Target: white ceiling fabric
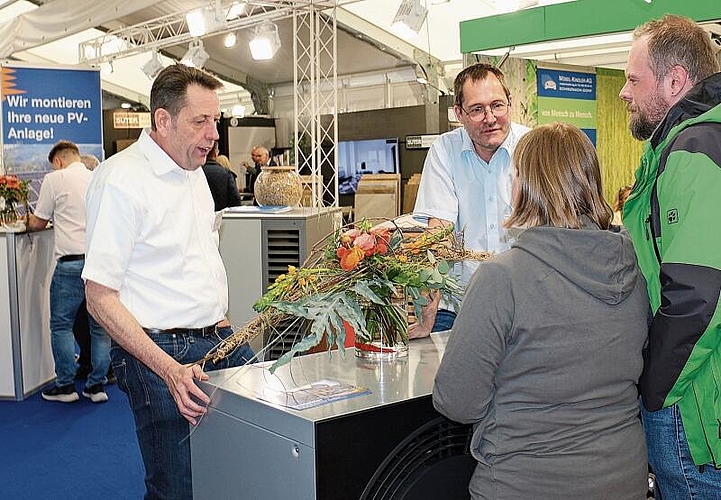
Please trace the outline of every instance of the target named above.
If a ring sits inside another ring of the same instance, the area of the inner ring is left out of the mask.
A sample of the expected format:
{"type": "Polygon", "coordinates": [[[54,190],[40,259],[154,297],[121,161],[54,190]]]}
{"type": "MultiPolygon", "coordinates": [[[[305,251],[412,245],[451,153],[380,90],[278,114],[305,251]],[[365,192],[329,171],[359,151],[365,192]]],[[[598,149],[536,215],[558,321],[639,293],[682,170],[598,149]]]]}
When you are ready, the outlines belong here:
{"type": "Polygon", "coordinates": [[[0,26],[0,58],[6,58],[17,52],[58,40],[86,29],[96,27],[125,15],[144,9],[155,4],[158,0],[56,0],[40,7],[20,15],[0,26]]]}

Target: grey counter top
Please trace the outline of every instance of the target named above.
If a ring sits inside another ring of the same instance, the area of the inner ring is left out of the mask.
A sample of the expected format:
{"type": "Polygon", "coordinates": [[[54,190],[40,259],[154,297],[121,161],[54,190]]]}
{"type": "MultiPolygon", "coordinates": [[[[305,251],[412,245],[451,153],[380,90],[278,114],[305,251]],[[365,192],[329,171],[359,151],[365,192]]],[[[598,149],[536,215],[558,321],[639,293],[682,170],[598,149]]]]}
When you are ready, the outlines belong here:
{"type": "Polygon", "coordinates": [[[232,415],[242,415],[246,421],[262,426],[270,419],[285,421],[281,427],[288,430],[295,439],[308,443],[312,440],[312,428],[318,422],[347,414],[366,411],[379,406],[395,404],[410,399],[430,396],[435,376],[446,345],[448,332],[441,332],[424,339],[410,341],[408,357],[389,362],[372,362],[356,358],[353,349],[347,349],[344,356],[338,351],[327,352],[297,357],[271,374],[268,368],[273,362],[259,363],[242,367],[209,372],[209,381],[200,384],[212,398],[211,408],[232,415]],[[328,380],[367,388],[371,393],[324,404],[302,410],[296,410],[277,403],[289,397],[290,391],[323,380],[328,380]]]}

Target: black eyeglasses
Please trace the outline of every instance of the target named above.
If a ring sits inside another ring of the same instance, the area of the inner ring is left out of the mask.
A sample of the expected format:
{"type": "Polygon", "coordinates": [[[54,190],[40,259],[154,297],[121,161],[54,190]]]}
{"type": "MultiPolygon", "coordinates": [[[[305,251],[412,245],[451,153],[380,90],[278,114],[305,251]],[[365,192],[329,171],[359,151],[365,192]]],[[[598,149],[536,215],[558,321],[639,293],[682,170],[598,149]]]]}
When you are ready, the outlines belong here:
{"type": "Polygon", "coordinates": [[[474,106],[469,110],[464,109],[462,106],[459,106],[469,117],[472,121],[479,122],[485,119],[486,115],[489,111],[494,117],[499,118],[504,116],[507,114],[510,104],[498,101],[487,106],[479,105],[474,106]]]}

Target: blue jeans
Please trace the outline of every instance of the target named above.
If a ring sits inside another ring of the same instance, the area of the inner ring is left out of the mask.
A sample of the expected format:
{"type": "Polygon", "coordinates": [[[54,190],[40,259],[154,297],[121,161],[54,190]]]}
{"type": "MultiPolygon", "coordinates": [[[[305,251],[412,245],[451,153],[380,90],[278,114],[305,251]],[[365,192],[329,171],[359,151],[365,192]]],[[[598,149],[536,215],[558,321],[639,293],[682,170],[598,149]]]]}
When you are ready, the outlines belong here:
{"type": "Polygon", "coordinates": [[[437,312],[433,327],[431,331],[436,332],[442,331],[451,330],[455,321],[456,317],[456,313],[452,311],[444,309],[439,309],[437,312]]]}
{"type": "MultiPolygon", "coordinates": [[[[73,335],[73,327],[76,314],[85,297],[85,288],[81,275],[84,264],[84,259],[66,262],[58,261],[51,281],[50,292],[50,324],[52,353],[55,365],[56,385],[61,386],[73,384],[76,370],[75,353],[75,341],[73,335]]],[[[104,385],[107,381],[106,377],[110,360],[110,338],[102,327],[88,314],[91,340],[91,353],[92,371],[88,376],[86,387],[98,384],[104,385]]]]}
{"type": "MultiPolygon", "coordinates": [[[[180,413],[164,381],[145,365],[129,354],[113,341],[111,352],[113,370],[117,378],[118,387],[127,395],[134,417],[137,436],[145,468],[146,499],[193,500],[192,486],[190,444],[189,440],[190,424],[180,413]]],[[[231,335],[232,328],[220,328],[215,335],[204,336],[185,334],[147,334],[157,345],[181,364],[192,363],[201,358],[223,339],[231,335]]],[[[230,356],[217,364],[209,363],[205,366],[206,371],[221,369],[246,364],[255,355],[250,347],[245,343],[230,356]]]]}
{"type": "Polygon", "coordinates": [[[715,470],[713,463],[703,466],[703,472],[693,463],[687,442],[678,406],[674,405],[655,412],[648,412],[641,402],[641,414],[647,441],[649,463],[657,479],[657,486],[664,500],[706,500],[721,498],[721,470],[715,470]]]}

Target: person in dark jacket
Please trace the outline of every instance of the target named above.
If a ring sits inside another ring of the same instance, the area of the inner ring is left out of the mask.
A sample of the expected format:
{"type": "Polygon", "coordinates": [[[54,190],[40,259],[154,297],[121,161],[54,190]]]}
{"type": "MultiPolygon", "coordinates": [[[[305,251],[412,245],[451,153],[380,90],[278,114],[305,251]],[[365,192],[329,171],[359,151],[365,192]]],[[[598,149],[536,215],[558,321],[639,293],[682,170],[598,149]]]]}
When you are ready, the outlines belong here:
{"type": "Polygon", "coordinates": [[[214,202],[214,208],[216,212],[228,207],[239,206],[241,203],[239,191],[237,187],[235,175],[233,172],[225,168],[217,162],[218,148],[218,142],[216,141],[213,147],[209,152],[205,163],[202,168],[207,180],[214,202]]]}
{"type": "Polygon", "coordinates": [[[719,300],[721,285],[721,76],[715,48],[705,30],[688,18],[667,15],[637,28],[626,68],[627,81],[620,94],[630,113],[630,129],[635,139],[647,140],[632,192],[624,206],[623,220],[632,237],[641,269],[646,278],[653,316],[640,386],[643,402],[641,411],[648,444],[649,460],[664,499],[721,499],[721,304],[719,300]]]}
{"type": "Polygon", "coordinates": [[[434,384],[433,401],[437,410],[452,420],[475,425],[469,451],[478,462],[468,488],[473,499],[532,499],[637,500],[646,496],[647,482],[646,448],[638,412],[636,385],[642,370],[642,348],[646,339],[648,299],[630,238],[611,227],[612,210],[604,200],[598,159],[591,141],[576,127],[556,123],[536,128],[520,139],[513,156],[516,174],[513,184],[512,212],[505,226],[525,228],[508,251],[480,264],[470,283],[452,331],[434,384]]]}

